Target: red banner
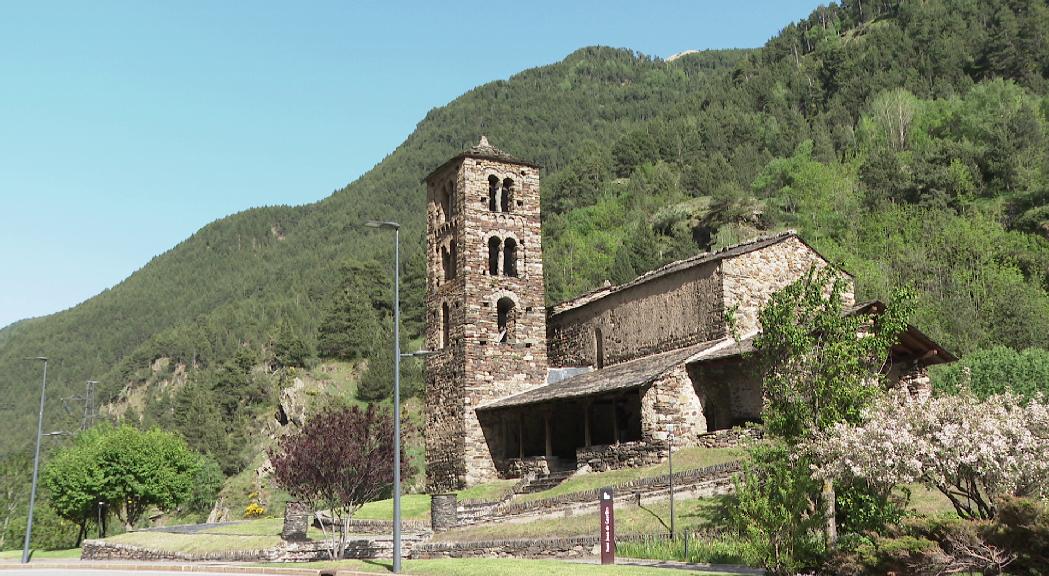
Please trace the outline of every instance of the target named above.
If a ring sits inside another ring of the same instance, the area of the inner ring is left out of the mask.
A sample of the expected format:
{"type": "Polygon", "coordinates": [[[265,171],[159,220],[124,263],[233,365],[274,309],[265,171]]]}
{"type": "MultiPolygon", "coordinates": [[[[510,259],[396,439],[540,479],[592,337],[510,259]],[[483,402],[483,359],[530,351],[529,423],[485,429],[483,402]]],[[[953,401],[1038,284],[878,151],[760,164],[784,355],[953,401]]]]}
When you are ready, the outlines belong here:
{"type": "Polygon", "coordinates": [[[600,538],[601,564],[615,564],[615,534],[613,500],[613,491],[611,487],[607,487],[600,490],[600,538]]]}

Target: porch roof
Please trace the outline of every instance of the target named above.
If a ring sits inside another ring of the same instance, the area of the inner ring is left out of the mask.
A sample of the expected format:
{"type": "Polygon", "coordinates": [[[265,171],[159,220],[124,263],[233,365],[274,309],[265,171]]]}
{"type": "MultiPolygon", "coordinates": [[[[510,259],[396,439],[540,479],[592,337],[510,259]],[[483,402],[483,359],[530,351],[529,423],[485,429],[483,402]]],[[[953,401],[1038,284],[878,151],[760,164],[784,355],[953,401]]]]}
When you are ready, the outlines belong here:
{"type": "Polygon", "coordinates": [[[666,372],[678,365],[690,362],[695,357],[724,343],[727,339],[720,339],[706,342],[609,366],[567,378],[556,383],[546,385],[478,407],[477,410],[490,410],[536,404],[556,400],[566,400],[637,388],[650,383],[666,372]]]}

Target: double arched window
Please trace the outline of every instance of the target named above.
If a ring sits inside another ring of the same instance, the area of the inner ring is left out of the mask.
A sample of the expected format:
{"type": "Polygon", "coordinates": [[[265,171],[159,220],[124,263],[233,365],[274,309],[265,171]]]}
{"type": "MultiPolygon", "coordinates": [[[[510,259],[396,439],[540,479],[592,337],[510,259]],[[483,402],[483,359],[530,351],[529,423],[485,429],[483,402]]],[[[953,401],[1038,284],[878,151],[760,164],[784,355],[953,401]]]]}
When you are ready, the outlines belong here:
{"type": "Polygon", "coordinates": [[[516,240],[512,238],[508,238],[504,241],[497,237],[493,236],[488,239],[488,275],[495,276],[501,274],[507,276],[514,277],[518,277],[518,244],[516,240]]]}
{"type": "Polygon", "coordinates": [[[488,179],[489,184],[488,199],[488,207],[491,212],[512,212],[514,201],[514,181],[510,178],[504,178],[501,183],[499,179],[496,175],[490,175],[488,179]]]}

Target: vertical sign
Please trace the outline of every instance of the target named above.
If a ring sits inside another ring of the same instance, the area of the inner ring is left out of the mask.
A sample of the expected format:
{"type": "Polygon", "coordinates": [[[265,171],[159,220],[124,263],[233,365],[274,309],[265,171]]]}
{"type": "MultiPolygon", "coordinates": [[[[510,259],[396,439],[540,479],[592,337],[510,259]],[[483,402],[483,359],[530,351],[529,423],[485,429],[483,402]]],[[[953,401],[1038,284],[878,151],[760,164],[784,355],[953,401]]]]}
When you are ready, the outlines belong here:
{"type": "Polygon", "coordinates": [[[601,554],[601,564],[615,564],[615,536],[614,521],[613,498],[613,491],[611,487],[607,487],[600,490],[600,537],[599,542],[601,554]]]}

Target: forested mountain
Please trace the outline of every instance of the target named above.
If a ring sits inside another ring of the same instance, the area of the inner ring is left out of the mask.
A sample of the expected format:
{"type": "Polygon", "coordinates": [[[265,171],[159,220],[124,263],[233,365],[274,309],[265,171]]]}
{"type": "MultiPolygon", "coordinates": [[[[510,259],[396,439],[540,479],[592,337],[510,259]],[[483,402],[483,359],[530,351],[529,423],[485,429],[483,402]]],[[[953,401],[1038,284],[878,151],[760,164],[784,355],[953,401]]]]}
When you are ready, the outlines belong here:
{"type": "MultiPolygon", "coordinates": [[[[996,345],[1049,348],[1049,9],[1045,0],[866,0],[819,8],[803,21],[790,25],[759,50],[697,53],[666,61],[612,48],[583,48],[559,62],[487,84],[428,114],[409,138],[366,175],[321,201],[307,206],[255,208],[214,222],[152,261],[117,286],[72,309],[0,329],[0,392],[11,404],[0,404],[0,450],[22,448],[31,438],[39,367],[21,359],[45,353],[53,359],[49,374],[53,397],[77,393],[88,378],[102,381],[101,399],[112,399],[150,376],[157,358],[188,366],[198,396],[165,399],[168,411],[183,412],[220,403],[224,419],[245,406],[265,405],[273,392],[253,390],[248,374],[252,365],[294,363],[316,351],[364,357],[381,353],[331,341],[332,330],[364,331],[388,324],[388,275],[392,237],[358,226],[367,219],[395,219],[404,225],[406,327],[410,338],[421,328],[425,190],[419,178],[484,134],[506,152],[542,164],[545,259],[549,300],[557,301],[608,281],[620,282],[664,262],[769,230],[791,227],[857,276],[860,298],[884,296],[892,286],[912,282],[921,294],[917,325],[961,354],[996,345]],[[359,312],[341,324],[337,320],[347,309],[359,312]]],[[[61,419],[61,406],[53,402],[48,418],[61,419]]]]}

